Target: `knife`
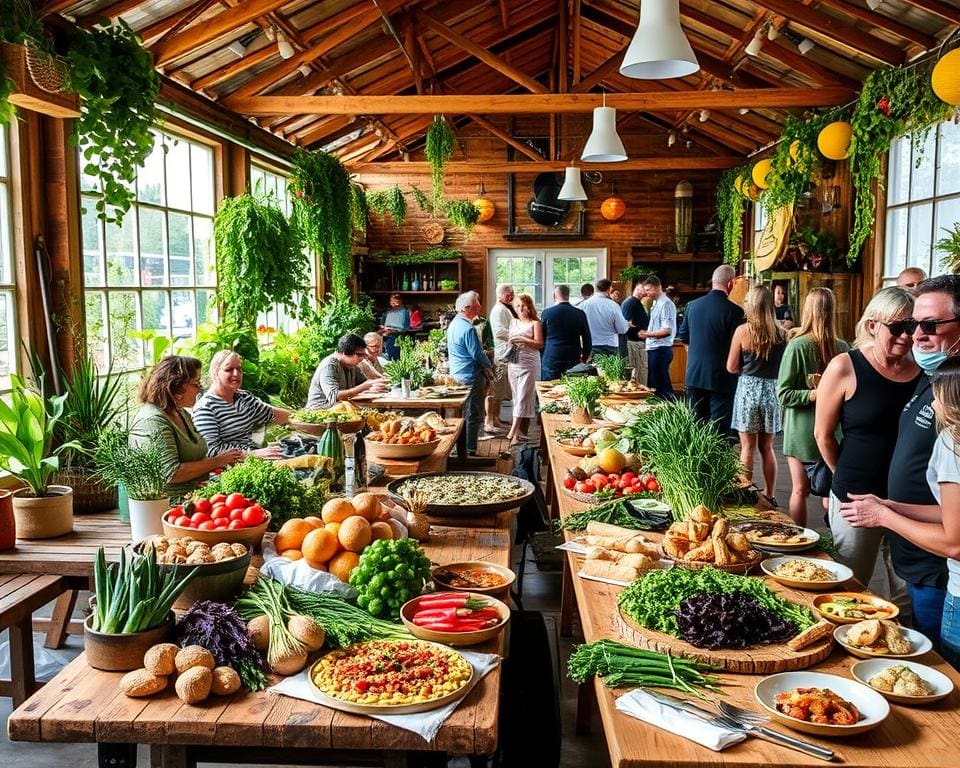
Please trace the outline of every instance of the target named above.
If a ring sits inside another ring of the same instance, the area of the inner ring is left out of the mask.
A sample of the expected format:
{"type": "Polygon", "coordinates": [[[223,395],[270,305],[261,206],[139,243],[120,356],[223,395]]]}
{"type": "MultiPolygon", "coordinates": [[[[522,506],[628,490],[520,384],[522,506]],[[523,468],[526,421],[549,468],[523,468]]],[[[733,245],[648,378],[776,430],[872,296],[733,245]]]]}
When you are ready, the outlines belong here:
{"type": "Polygon", "coordinates": [[[743,732],[776,744],[796,750],[825,761],[831,761],[834,757],[834,752],[814,743],[767,728],[742,722],[728,716],[722,716],[701,707],[688,700],[649,689],[644,687],[643,691],[662,704],[675,710],[689,713],[719,727],[743,732]]]}

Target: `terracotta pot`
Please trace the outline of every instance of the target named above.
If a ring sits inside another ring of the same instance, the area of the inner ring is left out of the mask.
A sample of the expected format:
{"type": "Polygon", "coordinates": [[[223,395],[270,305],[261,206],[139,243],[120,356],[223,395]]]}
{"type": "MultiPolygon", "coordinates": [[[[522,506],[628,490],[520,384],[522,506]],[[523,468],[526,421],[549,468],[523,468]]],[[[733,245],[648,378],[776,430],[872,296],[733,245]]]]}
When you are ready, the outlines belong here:
{"type": "Polygon", "coordinates": [[[94,631],[90,627],[93,616],[88,616],[84,623],[84,648],[88,665],[96,669],[108,671],[129,671],[142,667],[145,653],[153,645],[164,642],[173,636],[175,614],[171,611],[166,622],[158,627],[138,633],[111,634],[94,631]]]}
{"type": "Polygon", "coordinates": [[[130,498],[128,503],[132,537],[132,541],[137,542],[153,535],[163,535],[164,531],[162,519],[163,514],[170,508],[169,497],[161,499],[153,500],[142,500],[130,498]]]}
{"type": "Polygon", "coordinates": [[[43,539],[61,536],[71,532],[73,527],[72,489],[66,486],[50,485],[47,490],[48,496],[37,497],[29,495],[31,491],[26,488],[15,491],[13,495],[13,506],[16,523],[16,530],[19,537],[25,539],[43,539]]]}
{"type": "Polygon", "coordinates": [[[0,490],[0,550],[6,550],[15,547],[16,541],[16,528],[13,510],[13,505],[12,492],[5,490],[0,490]]]}
{"type": "Polygon", "coordinates": [[[593,424],[593,417],[588,409],[581,407],[572,407],[570,412],[571,422],[577,424],[593,424]]]}

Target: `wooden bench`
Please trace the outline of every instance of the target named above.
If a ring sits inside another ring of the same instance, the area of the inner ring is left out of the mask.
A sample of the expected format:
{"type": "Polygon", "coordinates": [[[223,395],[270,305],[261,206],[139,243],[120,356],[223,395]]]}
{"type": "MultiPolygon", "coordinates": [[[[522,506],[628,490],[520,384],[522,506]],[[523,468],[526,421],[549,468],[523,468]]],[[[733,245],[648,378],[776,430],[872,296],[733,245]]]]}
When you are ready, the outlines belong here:
{"type": "Polygon", "coordinates": [[[0,575],[0,630],[9,629],[9,644],[11,680],[0,681],[0,696],[11,696],[15,706],[20,706],[38,687],[35,678],[33,651],[33,612],[60,596],[67,588],[63,578],[55,575],[22,573],[0,575]]]}

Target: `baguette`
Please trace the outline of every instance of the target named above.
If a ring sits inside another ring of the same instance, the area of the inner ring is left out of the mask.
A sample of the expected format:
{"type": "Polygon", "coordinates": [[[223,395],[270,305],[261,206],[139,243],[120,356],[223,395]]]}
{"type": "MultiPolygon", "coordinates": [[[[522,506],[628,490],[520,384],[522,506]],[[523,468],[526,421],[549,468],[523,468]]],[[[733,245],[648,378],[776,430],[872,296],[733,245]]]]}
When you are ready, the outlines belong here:
{"type": "Polygon", "coordinates": [[[585,556],[587,560],[603,560],[616,562],[625,554],[623,553],[609,550],[599,546],[591,546],[587,548],[585,556]]]}
{"type": "Polygon", "coordinates": [[[631,583],[638,578],[639,573],[636,568],[602,560],[585,560],[581,572],[587,575],[618,581],[631,583]]]}
{"type": "Polygon", "coordinates": [[[635,553],[648,554],[655,553],[653,546],[640,536],[624,536],[620,537],[598,536],[587,535],[586,540],[588,546],[594,546],[626,553],[635,553]]]}
{"type": "Polygon", "coordinates": [[[832,635],[834,628],[833,624],[825,620],[821,621],[789,640],[787,644],[788,648],[795,651],[798,651],[826,637],[832,635]]]}
{"type": "Polygon", "coordinates": [[[587,535],[591,535],[605,537],[633,537],[641,535],[637,530],[630,529],[610,524],[603,523],[595,521],[589,521],[586,530],[587,535]]]}

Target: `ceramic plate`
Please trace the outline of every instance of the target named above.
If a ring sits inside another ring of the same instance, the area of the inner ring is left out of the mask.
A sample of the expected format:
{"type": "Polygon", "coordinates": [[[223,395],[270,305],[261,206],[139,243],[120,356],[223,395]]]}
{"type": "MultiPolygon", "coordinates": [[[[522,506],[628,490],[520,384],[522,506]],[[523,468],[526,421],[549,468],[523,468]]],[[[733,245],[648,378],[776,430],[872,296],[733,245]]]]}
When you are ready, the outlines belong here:
{"type": "Polygon", "coordinates": [[[850,568],[835,561],[801,557],[790,555],[786,555],[766,559],[760,565],[764,573],[783,585],[804,590],[818,590],[835,588],[853,577],[853,573],[850,568]],[[814,564],[833,574],[833,578],[816,581],[802,580],[781,575],[776,572],[778,568],[787,563],[797,561],[814,564]]]}
{"type": "Polygon", "coordinates": [[[756,685],[754,693],[756,700],[774,720],[796,730],[824,737],[844,737],[862,733],[880,725],[890,712],[889,704],[882,695],[868,686],[856,681],[834,675],[812,672],[801,671],[775,674],[762,680],[756,685]],[[855,706],[863,717],[854,725],[833,725],[810,722],[781,713],[776,707],[776,696],[798,688],[813,688],[828,689],[855,706]]]}
{"type": "Polygon", "coordinates": [[[876,690],[889,700],[898,703],[910,705],[916,705],[934,702],[947,697],[954,690],[954,685],[951,679],[944,674],[933,668],[926,665],[905,660],[897,660],[877,658],[862,660],[853,664],[850,671],[854,678],[869,686],[869,681],[884,670],[896,666],[904,666],[916,673],[919,677],[930,685],[933,690],[929,695],[908,695],[889,692],[876,688],[876,690]]]}
{"type": "Polygon", "coordinates": [[[771,538],[760,536],[761,530],[746,532],[742,529],[754,526],[765,527],[764,521],[745,521],[741,523],[735,523],[730,526],[731,532],[744,532],[750,539],[752,546],[756,549],[768,552],[797,552],[812,548],[818,544],[820,537],[819,533],[813,529],[785,524],[777,524],[771,521],[767,521],[766,525],[772,526],[777,525],[781,528],[792,530],[797,538],[803,539],[803,541],[790,543],[777,541],[771,538]]]}
{"type": "Polygon", "coordinates": [[[836,592],[831,594],[820,595],[815,598],[812,605],[814,611],[824,618],[836,624],[853,624],[863,620],[872,618],[883,619],[891,619],[899,615],[899,609],[895,604],[876,596],[867,593],[847,592],[836,592]],[[875,607],[879,611],[874,615],[863,615],[852,617],[848,617],[829,610],[824,610],[825,605],[841,601],[853,601],[875,607]]]}
{"type": "Polygon", "coordinates": [[[911,648],[911,653],[896,655],[888,653],[877,653],[865,648],[853,646],[846,642],[848,632],[853,625],[841,625],[835,629],[834,636],[838,643],[855,656],[865,659],[879,658],[884,659],[894,659],[914,657],[926,653],[932,649],[932,642],[923,634],[913,629],[900,626],[910,644],[911,648]]]}

